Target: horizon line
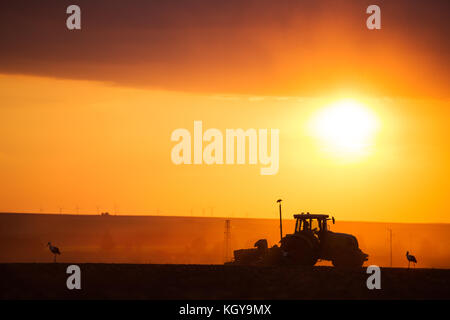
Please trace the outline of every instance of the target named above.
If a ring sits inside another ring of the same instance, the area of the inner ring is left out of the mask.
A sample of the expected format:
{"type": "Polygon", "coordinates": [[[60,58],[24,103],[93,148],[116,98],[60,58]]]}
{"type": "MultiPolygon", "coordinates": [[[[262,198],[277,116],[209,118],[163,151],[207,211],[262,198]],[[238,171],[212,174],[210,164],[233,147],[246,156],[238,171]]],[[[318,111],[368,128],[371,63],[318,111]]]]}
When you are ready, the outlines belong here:
{"type": "MultiPolygon", "coordinates": [[[[104,215],[95,213],[63,213],[55,212],[57,213],[45,212],[20,212],[4,211],[0,211],[0,215],[4,214],[17,215],[36,215],[59,216],[72,216],[95,217],[130,217],[134,218],[138,217],[147,218],[153,217],[170,218],[184,218],[217,219],[224,219],[229,220],[236,219],[259,220],[277,220],[280,218],[247,217],[237,216],[239,217],[221,216],[199,216],[164,214],[114,214],[108,213],[108,215],[104,215]]],[[[391,224],[411,224],[442,225],[449,225],[450,222],[399,222],[385,221],[359,220],[337,220],[338,222],[363,223],[391,224]]],[[[293,218],[283,219],[284,220],[294,220],[293,218]]]]}

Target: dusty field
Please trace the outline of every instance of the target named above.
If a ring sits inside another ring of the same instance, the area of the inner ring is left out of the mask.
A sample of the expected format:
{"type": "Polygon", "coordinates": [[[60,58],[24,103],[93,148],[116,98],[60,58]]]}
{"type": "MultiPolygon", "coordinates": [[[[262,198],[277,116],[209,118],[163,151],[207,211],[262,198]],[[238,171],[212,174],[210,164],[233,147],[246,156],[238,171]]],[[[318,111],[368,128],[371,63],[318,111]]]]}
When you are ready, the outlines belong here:
{"type": "Polygon", "coordinates": [[[382,268],[382,290],[368,290],[366,286],[367,275],[364,268],[359,271],[347,272],[329,267],[299,268],[291,267],[253,267],[210,265],[167,265],[123,264],[79,264],[82,274],[82,289],[69,291],[66,287],[66,272],[67,264],[0,264],[0,299],[450,299],[450,270],[428,269],[396,269],[382,268]]]}

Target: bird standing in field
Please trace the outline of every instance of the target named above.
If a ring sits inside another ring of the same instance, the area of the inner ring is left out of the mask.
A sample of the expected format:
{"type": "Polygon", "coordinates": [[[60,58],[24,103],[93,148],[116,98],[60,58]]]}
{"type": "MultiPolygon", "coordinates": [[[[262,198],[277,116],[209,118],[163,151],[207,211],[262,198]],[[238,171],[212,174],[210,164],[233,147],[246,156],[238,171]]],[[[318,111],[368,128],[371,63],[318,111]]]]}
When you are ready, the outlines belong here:
{"type": "Polygon", "coordinates": [[[54,261],[56,264],[56,255],[60,255],[61,254],[59,248],[51,245],[51,242],[48,242],[47,246],[48,246],[50,251],[54,254],[54,261]]]}
{"type": "Polygon", "coordinates": [[[414,255],[410,255],[409,252],[409,251],[406,252],[406,257],[408,261],[408,270],[410,267],[410,263],[413,262],[414,264],[414,269],[415,267],[415,263],[416,265],[417,261],[414,255]]]}

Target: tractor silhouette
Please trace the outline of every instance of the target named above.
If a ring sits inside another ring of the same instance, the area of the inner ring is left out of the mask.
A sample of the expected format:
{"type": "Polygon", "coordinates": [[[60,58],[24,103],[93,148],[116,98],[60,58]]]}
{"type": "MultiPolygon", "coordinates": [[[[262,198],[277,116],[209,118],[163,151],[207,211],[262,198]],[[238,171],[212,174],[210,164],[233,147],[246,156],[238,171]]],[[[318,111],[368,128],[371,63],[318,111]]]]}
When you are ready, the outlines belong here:
{"type": "MultiPolygon", "coordinates": [[[[257,241],[254,249],[242,249],[234,251],[234,261],[230,264],[253,265],[259,265],[288,264],[304,266],[314,266],[319,259],[331,261],[335,267],[344,268],[360,268],[368,258],[368,255],[362,252],[358,245],[358,242],[355,236],[348,234],[331,232],[328,228],[328,220],[335,222],[334,217],[329,218],[329,215],[304,213],[293,215],[296,220],[294,233],[285,235],[280,241],[280,246],[275,245],[268,249],[266,238],[257,241]]],[[[280,220],[280,231],[281,229],[281,218],[280,220]]]]}

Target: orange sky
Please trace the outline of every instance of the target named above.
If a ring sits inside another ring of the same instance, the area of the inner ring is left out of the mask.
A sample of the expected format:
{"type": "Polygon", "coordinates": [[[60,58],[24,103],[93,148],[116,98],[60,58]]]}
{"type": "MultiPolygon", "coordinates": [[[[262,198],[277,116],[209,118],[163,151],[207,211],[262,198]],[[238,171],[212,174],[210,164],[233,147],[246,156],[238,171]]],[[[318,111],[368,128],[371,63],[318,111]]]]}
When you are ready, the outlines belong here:
{"type": "Polygon", "coordinates": [[[441,17],[449,2],[437,1],[434,8],[404,1],[382,3],[382,30],[370,31],[365,28],[365,1],[335,2],[282,1],[277,7],[268,1],[207,5],[203,1],[179,2],[178,6],[153,2],[111,2],[107,7],[80,1],[85,19],[80,33],[66,31],[58,19],[64,19],[64,0],[42,8],[27,3],[26,9],[20,1],[0,12],[1,22],[9,25],[0,32],[8,50],[0,52],[0,179],[0,211],[55,212],[77,212],[95,213],[97,208],[122,213],[203,214],[219,216],[273,217],[276,213],[275,199],[283,197],[288,212],[301,211],[332,213],[340,220],[415,222],[449,222],[450,172],[448,70],[448,41],[442,32],[449,23],[441,17]],[[280,170],[275,176],[261,176],[258,165],[174,166],[169,157],[175,143],[170,141],[171,132],[179,127],[193,131],[193,120],[202,120],[204,128],[276,128],[280,129],[280,170]],[[368,153],[356,159],[342,158],[324,150],[319,140],[308,129],[312,119],[322,110],[344,99],[351,99],[363,105],[374,114],[380,124],[368,153]]]}

